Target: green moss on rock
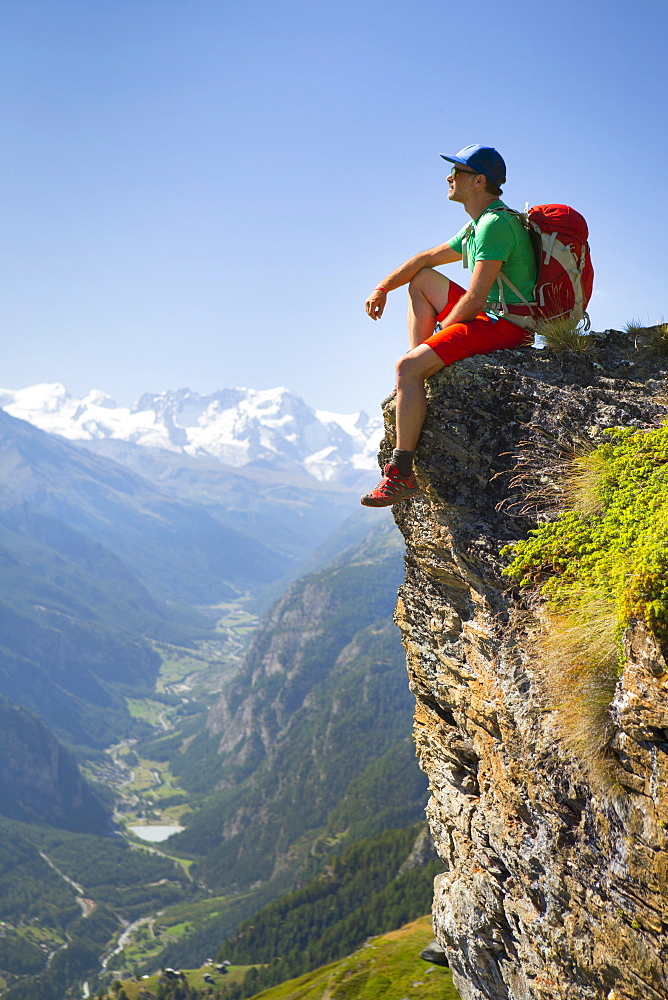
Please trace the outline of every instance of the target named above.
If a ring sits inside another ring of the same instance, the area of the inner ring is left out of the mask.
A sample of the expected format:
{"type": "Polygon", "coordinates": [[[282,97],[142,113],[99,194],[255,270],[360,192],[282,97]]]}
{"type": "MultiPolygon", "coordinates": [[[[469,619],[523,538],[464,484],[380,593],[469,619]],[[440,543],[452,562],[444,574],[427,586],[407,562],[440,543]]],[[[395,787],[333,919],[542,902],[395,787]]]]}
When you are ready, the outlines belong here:
{"type": "Polygon", "coordinates": [[[566,488],[566,507],[555,520],[532,531],[530,538],[502,551],[514,557],[504,573],[523,587],[534,587],[546,600],[548,608],[586,618],[591,594],[602,596],[613,608],[617,639],[632,617],[641,617],[660,640],[668,640],[668,425],[652,429],[615,428],[605,432],[607,440],[587,455],[575,459],[566,488]]]}

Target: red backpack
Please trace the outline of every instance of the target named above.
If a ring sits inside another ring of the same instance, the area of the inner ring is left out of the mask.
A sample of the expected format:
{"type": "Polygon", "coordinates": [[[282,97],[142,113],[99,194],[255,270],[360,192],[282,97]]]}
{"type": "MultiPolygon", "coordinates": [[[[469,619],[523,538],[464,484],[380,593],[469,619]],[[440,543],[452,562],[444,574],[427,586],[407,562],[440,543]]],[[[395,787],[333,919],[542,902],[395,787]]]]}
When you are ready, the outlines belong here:
{"type": "Polygon", "coordinates": [[[588,226],[583,216],[569,206],[560,204],[548,204],[531,207],[525,214],[526,226],[533,243],[538,269],[535,294],[534,312],[537,318],[547,320],[565,317],[577,322],[585,318],[587,328],[590,322],[585,311],[592,295],[594,274],[588,243],[588,226]]]}
{"type": "MultiPolygon", "coordinates": [[[[506,206],[497,206],[493,211],[506,211],[520,218],[531,240],[536,260],[537,272],[534,300],[530,302],[501,271],[497,277],[500,316],[506,315],[519,325],[520,320],[505,300],[504,286],[510,289],[530,311],[531,317],[525,317],[522,324],[533,330],[536,320],[548,321],[563,317],[577,324],[584,320],[584,330],[589,329],[590,323],[586,310],[592,294],[594,274],[588,243],[588,226],[583,216],[569,206],[561,204],[548,204],[527,208],[523,214],[506,206]]],[[[467,241],[475,233],[475,224],[471,223],[467,228],[462,249],[463,267],[468,267],[467,241]]]]}

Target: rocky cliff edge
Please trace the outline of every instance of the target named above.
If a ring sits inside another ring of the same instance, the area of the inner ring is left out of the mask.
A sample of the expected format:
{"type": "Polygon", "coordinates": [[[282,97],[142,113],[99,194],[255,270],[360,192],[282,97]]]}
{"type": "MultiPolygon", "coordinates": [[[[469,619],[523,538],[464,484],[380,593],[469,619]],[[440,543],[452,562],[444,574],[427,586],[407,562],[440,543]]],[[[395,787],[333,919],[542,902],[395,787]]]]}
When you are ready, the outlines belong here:
{"type": "MultiPolygon", "coordinates": [[[[539,481],[579,443],[599,440],[604,427],[653,425],[666,417],[665,382],[668,360],[624,334],[608,330],[590,356],[525,348],[461,361],[428,380],[429,409],[415,463],[423,495],[397,505],[394,515],[407,543],[406,576],[395,611],[406,650],[410,686],[416,698],[415,735],[420,762],[430,781],[429,821],[445,872],[435,880],[434,931],[448,954],[462,1000],[665,1000],[668,996],[668,787],[668,675],[662,649],[640,622],[630,628],[625,638],[626,662],[609,709],[612,736],[606,752],[616,778],[608,787],[591,783],[587,762],[573,758],[559,741],[530,640],[525,602],[500,573],[508,561],[499,550],[535,526],[537,515],[521,486],[511,486],[516,462],[536,466],[539,481]]],[[[385,407],[386,433],[379,459],[387,461],[394,442],[394,403],[385,407]]]]}

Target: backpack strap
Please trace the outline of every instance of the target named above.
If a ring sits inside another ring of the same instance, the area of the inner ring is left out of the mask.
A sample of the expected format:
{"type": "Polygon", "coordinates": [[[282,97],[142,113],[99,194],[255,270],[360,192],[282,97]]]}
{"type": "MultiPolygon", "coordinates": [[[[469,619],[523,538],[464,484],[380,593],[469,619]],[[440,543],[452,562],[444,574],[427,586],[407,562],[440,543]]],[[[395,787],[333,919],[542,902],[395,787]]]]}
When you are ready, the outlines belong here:
{"type": "Polygon", "coordinates": [[[488,311],[493,311],[500,317],[508,320],[525,329],[533,331],[536,326],[536,322],[533,312],[533,307],[537,304],[534,302],[530,302],[508,278],[500,272],[496,280],[499,292],[499,310],[487,307],[488,311]],[[524,316],[512,313],[511,309],[506,302],[504,292],[504,285],[513,292],[530,311],[530,315],[524,316]]]}
{"type": "Polygon", "coordinates": [[[504,285],[518,297],[523,304],[531,309],[536,303],[535,301],[529,301],[513,283],[501,271],[496,279],[499,290],[500,301],[505,312],[507,309],[503,292],[504,285]]]}
{"type": "Polygon", "coordinates": [[[553,253],[554,247],[555,242],[557,238],[557,233],[555,230],[544,243],[544,254],[545,252],[544,263],[545,265],[549,264],[551,258],[553,253]]]}
{"type": "Polygon", "coordinates": [[[475,226],[472,221],[466,228],[463,238],[462,245],[462,260],[463,268],[468,269],[470,261],[468,251],[468,242],[472,239],[475,234],[475,226]]]}

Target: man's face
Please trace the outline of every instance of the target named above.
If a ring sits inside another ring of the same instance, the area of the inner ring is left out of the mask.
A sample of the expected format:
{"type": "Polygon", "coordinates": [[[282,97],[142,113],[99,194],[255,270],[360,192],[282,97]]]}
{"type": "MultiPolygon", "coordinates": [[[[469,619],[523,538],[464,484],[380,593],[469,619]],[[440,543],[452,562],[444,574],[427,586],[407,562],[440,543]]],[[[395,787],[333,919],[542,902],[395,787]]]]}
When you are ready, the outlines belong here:
{"type": "Polygon", "coordinates": [[[471,193],[475,179],[480,175],[473,171],[467,167],[454,164],[447,178],[448,186],[448,199],[457,202],[465,202],[471,193]]]}

